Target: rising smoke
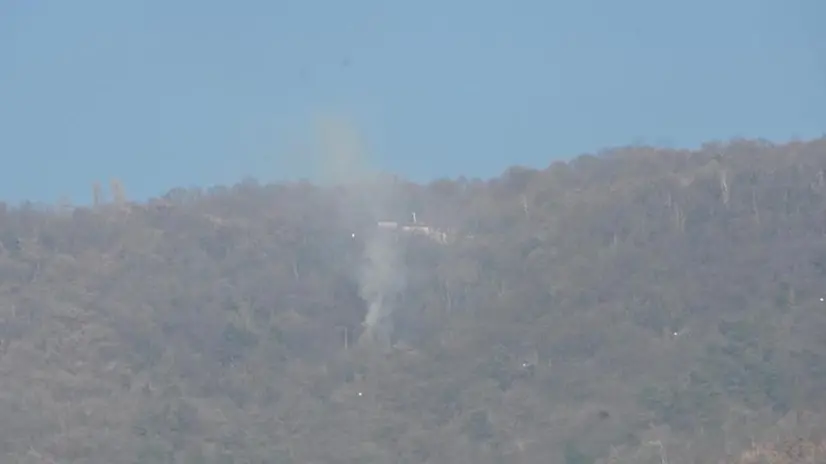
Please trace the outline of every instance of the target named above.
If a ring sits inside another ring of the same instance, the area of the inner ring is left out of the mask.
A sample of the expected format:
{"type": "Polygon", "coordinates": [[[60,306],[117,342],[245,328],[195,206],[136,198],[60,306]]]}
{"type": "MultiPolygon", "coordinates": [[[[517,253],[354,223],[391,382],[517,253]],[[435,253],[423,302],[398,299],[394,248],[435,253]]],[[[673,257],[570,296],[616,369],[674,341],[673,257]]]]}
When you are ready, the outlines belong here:
{"type": "Polygon", "coordinates": [[[393,215],[398,205],[395,183],[372,168],[368,156],[368,151],[354,128],[345,121],[335,118],[326,118],[318,123],[321,144],[320,168],[324,181],[349,192],[339,199],[339,211],[343,219],[365,215],[371,223],[361,238],[364,242],[364,256],[354,273],[359,285],[359,294],[368,307],[363,323],[364,331],[359,341],[363,344],[376,343],[386,344],[390,342],[393,330],[392,317],[397,298],[404,289],[405,273],[401,245],[391,234],[376,227],[377,222],[393,215]]]}

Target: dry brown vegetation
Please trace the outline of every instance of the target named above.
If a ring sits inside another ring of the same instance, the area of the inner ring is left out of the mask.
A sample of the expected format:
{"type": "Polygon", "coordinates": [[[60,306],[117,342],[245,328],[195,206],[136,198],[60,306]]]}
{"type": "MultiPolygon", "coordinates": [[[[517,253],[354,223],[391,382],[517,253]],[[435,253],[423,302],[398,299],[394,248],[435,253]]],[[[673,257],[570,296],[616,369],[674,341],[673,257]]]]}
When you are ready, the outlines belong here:
{"type": "Polygon", "coordinates": [[[587,463],[757,463],[824,462],[822,436],[826,379],[826,243],[826,140],[778,145],[742,140],[691,152],[632,147],[535,170],[514,168],[493,180],[444,180],[425,185],[396,183],[397,217],[374,217],[370,210],[341,204],[356,188],[322,188],[308,184],[260,185],[253,181],[207,191],[177,190],[145,204],[100,204],[91,208],[2,207],[0,211],[0,453],[3,462],[109,463],[587,463]],[[420,236],[398,237],[406,279],[393,316],[392,348],[357,344],[366,310],[356,282],[364,244],[377,220],[406,220],[412,210],[426,223],[452,232],[447,245],[420,236]]]}

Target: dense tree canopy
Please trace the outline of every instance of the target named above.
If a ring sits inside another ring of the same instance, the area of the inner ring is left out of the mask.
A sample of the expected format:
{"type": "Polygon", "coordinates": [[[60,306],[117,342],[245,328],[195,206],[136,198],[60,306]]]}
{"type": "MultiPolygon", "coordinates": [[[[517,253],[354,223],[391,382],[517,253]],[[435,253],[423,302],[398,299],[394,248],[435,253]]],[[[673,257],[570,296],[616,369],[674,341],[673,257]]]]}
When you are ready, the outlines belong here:
{"type": "Polygon", "coordinates": [[[659,462],[664,452],[672,463],[755,462],[759,453],[792,463],[792,453],[814,453],[826,410],[826,139],[777,145],[755,140],[706,145],[695,152],[632,147],[555,163],[543,170],[514,167],[493,180],[439,180],[423,186],[397,179],[383,186],[389,208],[371,208],[362,186],[321,187],[305,183],[261,185],[254,181],[207,190],[176,190],[142,205],[120,201],[86,208],[1,207],[0,215],[0,452],[3,462],[152,463],[530,463],[659,462]],[[382,307],[391,309],[383,341],[363,342],[368,305],[364,281],[381,277],[382,307]],[[399,255],[375,276],[364,272],[385,251],[399,255]],[[377,221],[397,221],[396,229],[378,230],[377,221]]]}

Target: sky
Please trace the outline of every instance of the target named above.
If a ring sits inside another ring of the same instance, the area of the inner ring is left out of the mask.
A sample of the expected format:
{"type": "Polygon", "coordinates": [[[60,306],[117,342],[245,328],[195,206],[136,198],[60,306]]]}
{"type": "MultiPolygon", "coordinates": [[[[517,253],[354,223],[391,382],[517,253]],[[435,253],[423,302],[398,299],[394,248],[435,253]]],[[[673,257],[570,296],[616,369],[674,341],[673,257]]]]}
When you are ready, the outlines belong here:
{"type": "Polygon", "coordinates": [[[362,136],[374,166],[421,182],[443,177],[494,177],[513,164],[544,169],[549,163],[612,147],[642,143],[671,147],[696,147],[707,141],[746,137],[779,141],[815,138],[826,134],[826,28],[818,27],[826,16],[826,3],[821,0],[622,0],[515,0],[511,2],[487,0],[278,0],[216,1],[0,0],[0,201],[56,202],[63,196],[80,205],[91,201],[92,183],[120,179],[129,199],[143,200],[175,188],[234,183],[250,176],[266,182],[315,177],[319,119],[334,117],[347,122],[362,136]]]}

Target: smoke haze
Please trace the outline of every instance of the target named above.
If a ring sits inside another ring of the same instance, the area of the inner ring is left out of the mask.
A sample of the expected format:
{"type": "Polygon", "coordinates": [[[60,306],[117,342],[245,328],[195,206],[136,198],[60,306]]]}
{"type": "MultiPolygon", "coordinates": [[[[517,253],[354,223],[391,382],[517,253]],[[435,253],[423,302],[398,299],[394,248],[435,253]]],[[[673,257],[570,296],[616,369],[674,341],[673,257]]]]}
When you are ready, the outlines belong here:
{"type": "Polygon", "coordinates": [[[397,297],[403,290],[405,273],[401,245],[390,233],[378,230],[375,223],[392,216],[397,204],[395,186],[391,179],[385,178],[371,166],[368,152],[356,129],[342,118],[326,117],[318,121],[318,131],[320,143],[319,170],[323,181],[337,187],[344,187],[348,193],[339,199],[339,210],[343,219],[366,213],[372,223],[361,238],[364,242],[364,256],[354,273],[359,285],[359,294],[366,303],[367,311],[363,324],[364,330],[360,343],[377,342],[388,343],[393,330],[392,317],[397,297]]]}

